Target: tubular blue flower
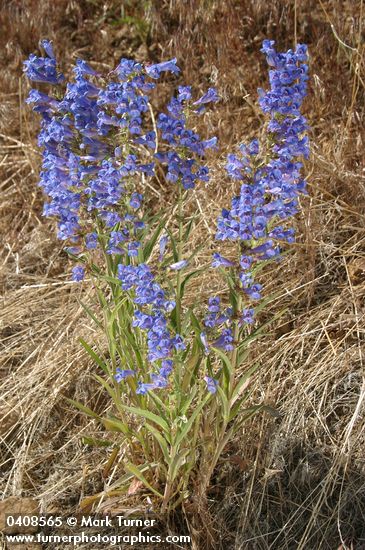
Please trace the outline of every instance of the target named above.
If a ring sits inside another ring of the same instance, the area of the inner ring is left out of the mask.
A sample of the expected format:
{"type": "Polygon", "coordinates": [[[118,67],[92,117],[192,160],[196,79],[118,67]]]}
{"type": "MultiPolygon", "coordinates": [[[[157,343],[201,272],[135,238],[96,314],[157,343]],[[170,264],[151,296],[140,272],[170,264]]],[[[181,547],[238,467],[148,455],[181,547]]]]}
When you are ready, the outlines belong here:
{"type": "Polygon", "coordinates": [[[170,268],[171,269],[176,271],[184,269],[188,264],[188,261],[186,260],[181,260],[181,261],[174,263],[169,266],[170,268]]]}
{"type": "Polygon", "coordinates": [[[169,240],[169,236],[166,234],[162,236],[159,242],[159,262],[162,262],[166,248],[167,244],[169,240]]]}
{"type": "Polygon", "coordinates": [[[51,41],[44,39],[40,41],[40,43],[41,47],[45,50],[46,54],[51,58],[55,58],[55,56],[53,48],[51,41]]]}
{"type": "Polygon", "coordinates": [[[51,42],[47,40],[41,41],[41,45],[45,51],[48,57],[39,57],[32,54],[29,57],[24,63],[24,70],[26,75],[30,80],[38,82],[43,82],[51,84],[61,84],[64,80],[64,76],[57,72],[56,61],[51,43],[51,42]]]}
{"type": "Polygon", "coordinates": [[[235,263],[225,258],[218,253],[213,253],[213,258],[212,267],[216,268],[219,267],[234,267],[235,263]]]}
{"type": "Polygon", "coordinates": [[[136,62],[130,59],[123,58],[115,70],[119,77],[123,81],[128,81],[131,76],[136,76],[140,74],[143,70],[142,64],[136,62]]]}
{"type": "Polygon", "coordinates": [[[117,368],[116,371],[116,373],[114,377],[117,382],[121,382],[121,381],[126,379],[126,378],[135,376],[136,375],[136,371],[129,369],[123,369],[117,368]]]}
{"type": "Polygon", "coordinates": [[[205,332],[201,332],[200,335],[200,339],[203,345],[204,349],[204,351],[205,355],[209,355],[210,351],[208,341],[207,336],[205,332]]]}
{"type": "Polygon", "coordinates": [[[147,394],[147,392],[152,390],[155,389],[155,385],[152,383],[146,383],[138,382],[138,385],[136,390],[136,394],[145,395],[147,394]]]}
{"type": "Polygon", "coordinates": [[[178,96],[177,98],[179,102],[186,101],[190,100],[192,97],[192,90],[191,86],[179,86],[178,89],[178,96]]]}
{"type": "Polygon", "coordinates": [[[145,68],[146,74],[150,77],[154,79],[158,79],[162,72],[171,72],[177,75],[180,71],[179,67],[176,64],[178,59],[174,58],[171,60],[156,64],[153,64],[145,68]]]}
{"type": "Polygon", "coordinates": [[[143,197],[143,195],[139,193],[132,193],[130,203],[129,201],[130,206],[134,209],[136,209],[140,208],[143,197]]]}
{"type": "Polygon", "coordinates": [[[85,61],[81,59],[77,59],[76,62],[76,66],[74,69],[76,76],[81,76],[85,74],[93,76],[97,76],[98,74],[95,70],[90,67],[85,61]]]}
{"type": "Polygon", "coordinates": [[[261,295],[262,285],[255,283],[257,284],[253,284],[250,286],[244,287],[244,291],[251,299],[255,300],[259,300],[261,297],[261,295]]]}
{"type": "Polygon", "coordinates": [[[208,376],[205,376],[204,379],[206,383],[207,389],[209,393],[214,394],[216,393],[219,385],[218,380],[208,376]]]}
{"type": "Polygon", "coordinates": [[[176,351],[184,351],[186,348],[186,346],[183,339],[181,335],[177,334],[176,334],[172,341],[173,343],[173,345],[176,351]]]}
{"type": "Polygon", "coordinates": [[[222,313],[220,299],[219,297],[210,297],[208,300],[208,313],[204,319],[204,324],[207,328],[212,329],[221,325],[225,323],[230,322],[233,312],[232,308],[228,308],[222,313]]]}
{"type": "Polygon", "coordinates": [[[198,100],[193,103],[193,105],[199,105],[206,104],[211,102],[215,102],[219,101],[220,98],[215,88],[209,88],[207,92],[198,100]]]}
{"type": "Polygon", "coordinates": [[[154,387],[154,389],[164,388],[168,385],[168,381],[166,377],[159,375],[161,374],[152,373],[151,376],[152,383],[154,387]]]}
{"type": "Polygon", "coordinates": [[[243,309],[240,319],[240,324],[253,324],[254,322],[254,310],[253,308],[249,308],[247,309],[243,309]]]}
{"type": "Polygon", "coordinates": [[[225,351],[232,351],[234,348],[233,342],[234,342],[233,334],[232,329],[228,328],[224,330],[223,330],[221,334],[217,340],[211,345],[216,348],[222,349],[225,351]]]}
{"type": "Polygon", "coordinates": [[[76,265],[72,270],[72,280],[78,282],[82,281],[84,279],[85,273],[85,269],[84,267],[80,265],[76,265]]]}
{"type": "Polygon", "coordinates": [[[216,313],[220,311],[221,308],[220,299],[219,297],[210,297],[208,300],[208,311],[212,313],[216,313]]]}
{"type": "Polygon", "coordinates": [[[98,237],[96,233],[94,232],[89,234],[85,236],[86,248],[89,249],[93,249],[97,248],[97,241],[98,237]]]}
{"type": "Polygon", "coordinates": [[[167,377],[170,375],[173,369],[173,361],[168,359],[162,361],[162,365],[159,372],[160,376],[167,377]]]}
{"type": "Polygon", "coordinates": [[[140,248],[141,244],[140,242],[136,241],[131,241],[133,242],[129,242],[127,247],[128,249],[128,256],[131,257],[137,257],[138,255],[138,249],[140,248]]]}
{"type": "Polygon", "coordinates": [[[143,145],[151,149],[155,149],[156,145],[156,133],[153,131],[146,133],[146,135],[135,138],[135,143],[143,145]]]}

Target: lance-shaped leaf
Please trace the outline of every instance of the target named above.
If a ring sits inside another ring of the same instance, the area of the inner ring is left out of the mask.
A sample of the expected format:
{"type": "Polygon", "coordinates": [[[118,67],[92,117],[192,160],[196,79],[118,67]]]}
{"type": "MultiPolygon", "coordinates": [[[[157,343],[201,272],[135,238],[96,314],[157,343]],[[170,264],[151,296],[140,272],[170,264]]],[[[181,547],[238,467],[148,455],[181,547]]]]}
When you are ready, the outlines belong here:
{"type": "Polygon", "coordinates": [[[135,475],[144,485],[146,487],[152,492],[156,495],[162,499],[163,499],[163,495],[156,490],[147,480],[144,476],[141,471],[138,467],[131,463],[125,463],[124,465],[126,470],[135,475]]]}

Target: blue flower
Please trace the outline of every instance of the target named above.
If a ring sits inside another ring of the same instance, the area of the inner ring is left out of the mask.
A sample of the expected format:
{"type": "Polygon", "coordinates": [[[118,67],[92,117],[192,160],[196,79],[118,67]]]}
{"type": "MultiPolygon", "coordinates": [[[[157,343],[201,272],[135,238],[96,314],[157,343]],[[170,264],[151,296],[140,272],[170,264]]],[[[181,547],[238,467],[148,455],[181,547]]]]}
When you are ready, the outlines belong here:
{"type": "Polygon", "coordinates": [[[173,369],[173,361],[168,359],[162,361],[162,365],[159,372],[160,376],[167,377],[170,375],[173,369]]]}
{"type": "Polygon", "coordinates": [[[123,369],[117,368],[116,371],[116,373],[114,377],[117,382],[120,382],[126,378],[135,376],[136,372],[136,371],[129,369],[123,369]]]}
{"type": "Polygon", "coordinates": [[[209,393],[214,394],[218,391],[217,390],[219,384],[217,380],[211,377],[207,376],[205,376],[204,379],[206,383],[207,389],[209,393]]]}
{"type": "Polygon", "coordinates": [[[188,265],[188,261],[186,260],[181,260],[181,261],[174,263],[169,266],[170,268],[171,269],[176,271],[180,270],[184,268],[188,265]]]}
{"type": "Polygon", "coordinates": [[[225,351],[232,351],[234,348],[233,342],[234,342],[233,334],[232,329],[228,328],[224,329],[219,337],[212,345],[212,346],[217,348],[222,349],[225,351]]]}
{"type": "Polygon", "coordinates": [[[178,89],[178,98],[177,98],[179,102],[186,101],[190,100],[192,97],[192,90],[191,86],[179,86],[178,89]]]}
{"type": "Polygon", "coordinates": [[[200,339],[204,347],[204,351],[205,355],[209,355],[210,351],[208,342],[206,333],[205,332],[201,332],[200,335],[200,339]]]}
{"type": "Polygon", "coordinates": [[[207,92],[198,100],[193,103],[193,105],[200,105],[212,102],[218,102],[220,98],[215,88],[209,88],[207,92]]]}
{"type": "Polygon", "coordinates": [[[55,58],[55,56],[51,41],[44,39],[40,41],[40,43],[41,47],[45,50],[46,54],[51,58],[55,58]]]}
{"type": "Polygon", "coordinates": [[[133,242],[128,243],[128,256],[131,257],[137,257],[138,255],[138,249],[140,248],[141,244],[141,243],[137,241],[133,241],[133,242]]]}
{"type": "Polygon", "coordinates": [[[148,76],[155,79],[159,78],[162,72],[171,72],[177,75],[180,71],[179,66],[178,68],[176,64],[178,59],[174,58],[170,60],[156,64],[152,64],[145,69],[148,76]]]}
{"type": "Polygon", "coordinates": [[[200,159],[208,148],[216,148],[217,138],[215,137],[205,140],[201,140],[200,136],[195,132],[187,127],[187,122],[184,109],[184,102],[189,100],[191,96],[191,92],[190,87],[180,87],[178,96],[171,99],[168,108],[169,114],[162,113],[158,116],[157,123],[157,127],[161,132],[162,138],[171,146],[172,150],[165,152],[156,154],[155,157],[161,162],[166,163],[167,167],[167,174],[166,179],[174,183],[180,181],[184,189],[190,189],[194,188],[197,181],[208,181],[208,176],[209,172],[207,167],[200,164],[200,159]]]}
{"type": "Polygon", "coordinates": [[[43,82],[51,84],[61,84],[64,80],[64,75],[57,73],[56,61],[54,57],[49,57],[45,58],[34,56],[36,55],[31,54],[28,59],[24,63],[24,69],[27,77],[31,80],[37,82],[43,82]]]}
{"type": "Polygon", "coordinates": [[[144,395],[148,393],[147,392],[152,390],[155,389],[155,385],[152,383],[146,383],[138,382],[138,385],[136,390],[136,394],[144,395]]]}
{"type": "Polygon", "coordinates": [[[142,64],[136,62],[130,59],[123,58],[115,70],[119,77],[123,81],[128,81],[131,76],[136,76],[140,74],[143,70],[142,64]]]}
{"type": "Polygon", "coordinates": [[[81,59],[77,59],[76,62],[76,66],[74,69],[76,76],[81,76],[84,74],[90,75],[95,77],[98,73],[88,65],[85,61],[81,59]]]}
{"type": "Polygon", "coordinates": [[[97,240],[98,238],[96,233],[94,232],[89,234],[85,236],[86,248],[89,249],[95,249],[97,246],[97,240]]]}
{"type": "Polygon", "coordinates": [[[75,281],[79,282],[83,280],[85,275],[85,269],[84,267],[80,265],[76,265],[72,270],[72,280],[75,281]]]}
{"type": "Polygon", "coordinates": [[[162,376],[159,374],[152,373],[151,376],[152,383],[154,387],[154,389],[165,388],[168,384],[166,377],[162,376]]]}
{"type": "Polygon", "coordinates": [[[162,236],[159,242],[159,260],[160,262],[164,259],[163,258],[166,248],[167,244],[169,240],[169,236],[166,234],[162,236]]]}
{"type": "Polygon", "coordinates": [[[219,267],[234,267],[235,263],[225,258],[221,255],[218,253],[213,253],[213,258],[212,267],[216,268],[219,267]]]}
{"type": "Polygon", "coordinates": [[[240,324],[253,324],[254,322],[254,310],[253,308],[249,308],[247,309],[243,309],[240,319],[240,324]]]}

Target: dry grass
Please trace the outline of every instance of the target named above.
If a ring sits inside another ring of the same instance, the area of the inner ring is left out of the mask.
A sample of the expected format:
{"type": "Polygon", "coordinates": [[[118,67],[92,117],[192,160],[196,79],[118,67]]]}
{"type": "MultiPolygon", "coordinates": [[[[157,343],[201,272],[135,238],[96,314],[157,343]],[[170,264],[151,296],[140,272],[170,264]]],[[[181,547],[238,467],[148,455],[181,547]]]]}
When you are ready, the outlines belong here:
{"type": "MultiPolygon", "coordinates": [[[[188,83],[216,83],[225,100],[208,122],[217,131],[225,149],[260,128],[260,115],[256,106],[256,88],[265,83],[266,69],[258,48],[263,37],[273,37],[283,49],[292,46],[294,36],[309,44],[311,55],[311,87],[305,110],[312,126],[312,156],[306,168],[310,193],[302,202],[302,211],[297,221],[300,238],[293,255],[288,256],[277,271],[265,273],[267,292],[278,291],[279,296],[262,319],[285,309],[272,334],[256,345],[253,353],[264,365],[253,387],[255,399],[263,399],[279,409],[281,418],[257,417],[228,449],[217,472],[209,498],[216,531],[216,548],[257,549],[365,549],[365,510],[364,417],[365,383],[363,357],[365,297],[364,51],[363,6],[361,1],[309,1],[295,2],[278,0],[269,4],[256,0],[141,2],[98,2],[16,0],[1,3],[1,106],[0,139],[2,263],[1,276],[3,295],[0,389],[2,488],[5,495],[36,496],[44,510],[75,510],[82,497],[103,489],[100,464],[106,459],[103,452],[80,445],[80,435],[97,430],[67,405],[61,395],[69,395],[100,408],[108,406],[88,376],[92,368],[79,347],[78,337],[97,338],[78,306],[77,298],[86,291],[68,282],[65,272],[66,259],[55,237],[52,225],[41,217],[41,195],[36,186],[40,158],[35,146],[35,121],[23,107],[25,83],[21,75],[21,59],[35,49],[39,38],[49,36],[66,63],[77,54],[110,66],[123,55],[154,59],[177,55],[188,83]],[[135,16],[135,24],[128,28],[119,21],[123,15],[135,16]],[[149,21],[147,29],[138,23],[145,12],[149,21]]],[[[203,240],[227,195],[227,183],[218,164],[212,184],[195,192],[204,218],[196,238],[203,240]]],[[[205,549],[204,529],[195,534],[197,548],[205,549]]],[[[169,201],[169,189],[159,189],[169,201]]]]}

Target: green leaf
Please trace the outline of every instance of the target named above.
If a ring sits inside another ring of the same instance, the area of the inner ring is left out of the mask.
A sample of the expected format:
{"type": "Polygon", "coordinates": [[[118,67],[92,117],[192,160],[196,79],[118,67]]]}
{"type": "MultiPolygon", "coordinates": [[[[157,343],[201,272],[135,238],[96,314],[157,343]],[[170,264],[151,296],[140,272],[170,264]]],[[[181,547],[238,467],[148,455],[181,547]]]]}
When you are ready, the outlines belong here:
{"type": "Polygon", "coordinates": [[[218,385],[218,393],[222,404],[223,410],[223,418],[227,423],[230,415],[230,407],[229,402],[226,395],[222,388],[218,385]]]}
{"type": "Polygon", "coordinates": [[[78,300],[78,302],[91,319],[93,320],[98,327],[99,328],[103,329],[103,327],[102,323],[98,320],[94,314],[86,304],[80,300],[78,300]]]}
{"type": "Polygon", "coordinates": [[[193,400],[195,396],[197,391],[197,387],[195,385],[191,390],[190,396],[189,394],[186,399],[182,399],[181,406],[179,412],[179,416],[184,416],[187,412],[189,407],[193,400]]]}
{"type": "Polygon", "coordinates": [[[97,374],[93,374],[94,379],[98,381],[106,390],[112,399],[114,403],[117,401],[117,397],[114,389],[102,378],[98,375],[97,374]]]}
{"type": "Polygon", "coordinates": [[[186,458],[190,451],[190,449],[184,449],[183,451],[175,455],[171,463],[169,470],[169,482],[173,482],[176,477],[181,466],[186,462],[186,458]]]}
{"type": "Polygon", "coordinates": [[[211,397],[209,393],[200,403],[195,409],[193,413],[181,431],[177,436],[174,442],[174,446],[178,447],[190,430],[196,418],[211,397]]]}
{"type": "Polygon", "coordinates": [[[169,413],[169,409],[161,399],[154,392],[150,392],[149,394],[149,398],[154,401],[154,402],[160,413],[163,419],[167,422],[167,418],[166,414],[168,415],[169,413]]]}
{"type": "Polygon", "coordinates": [[[229,300],[234,312],[237,312],[238,308],[238,301],[237,292],[236,290],[231,288],[229,292],[229,300]]]}
{"type": "Polygon", "coordinates": [[[260,405],[249,407],[251,408],[244,409],[240,411],[241,400],[239,400],[231,411],[229,421],[233,420],[238,413],[239,412],[241,412],[241,414],[237,421],[237,424],[236,429],[237,429],[245,422],[260,411],[261,410],[263,410],[264,405],[260,405]]]}
{"type": "Polygon", "coordinates": [[[103,293],[98,289],[97,292],[100,303],[104,309],[108,311],[108,306],[107,302],[103,293]]]}
{"type": "Polygon", "coordinates": [[[183,236],[183,241],[185,244],[188,240],[195,220],[198,216],[193,216],[190,220],[187,225],[187,227],[183,236]]]}
{"type": "Polygon", "coordinates": [[[202,345],[199,334],[196,334],[193,343],[193,347],[190,354],[189,353],[190,357],[186,362],[186,358],[184,362],[185,362],[184,374],[181,387],[183,392],[186,392],[191,387],[192,383],[194,384],[198,370],[202,360],[202,350],[201,352],[202,345]]]}
{"type": "Polygon", "coordinates": [[[196,275],[204,271],[204,269],[198,269],[196,270],[191,272],[186,275],[181,284],[181,299],[184,295],[185,289],[185,287],[188,281],[196,275]]]}
{"type": "Polygon", "coordinates": [[[130,365],[134,363],[133,356],[134,356],[137,362],[138,366],[143,373],[145,367],[144,363],[143,358],[139,349],[140,347],[137,342],[135,335],[136,333],[133,334],[130,329],[130,327],[126,327],[126,329],[122,331],[122,336],[124,337],[125,341],[120,353],[121,359],[123,356],[123,354],[128,356],[130,365]],[[127,342],[129,345],[129,350],[126,344],[127,342]]]}
{"type": "Polygon", "coordinates": [[[116,319],[119,315],[119,311],[123,305],[126,309],[127,298],[125,297],[123,298],[119,298],[114,308],[111,312],[108,320],[111,325],[116,319]]]}
{"type": "Polygon", "coordinates": [[[233,372],[233,366],[228,356],[219,349],[212,346],[212,348],[222,360],[224,375],[225,373],[225,378],[229,380],[232,372],[233,372]]]}
{"type": "Polygon", "coordinates": [[[81,344],[96,364],[100,366],[100,367],[106,374],[110,375],[110,373],[107,365],[106,364],[100,357],[91,347],[88,343],[81,338],[79,338],[79,340],[81,344]]]}
{"type": "Polygon", "coordinates": [[[168,234],[170,238],[170,242],[172,247],[173,257],[173,261],[176,262],[178,261],[179,256],[176,243],[176,240],[174,236],[168,228],[166,227],[165,229],[168,234]]]}
{"type": "Polygon", "coordinates": [[[93,411],[88,407],[79,402],[69,398],[63,396],[66,401],[74,406],[82,412],[86,414],[86,415],[99,420],[101,419],[99,415],[93,411]]]}
{"type": "Polygon", "coordinates": [[[282,417],[282,414],[275,408],[268,405],[263,405],[263,410],[272,416],[276,418],[278,418],[282,417]]]}
{"type": "Polygon", "coordinates": [[[163,499],[163,495],[156,490],[156,489],[151,486],[137,466],[136,466],[131,463],[125,463],[124,465],[126,470],[131,473],[136,477],[152,492],[162,499],[163,499]]]}
{"type": "Polygon", "coordinates": [[[168,447],[168,443],[166,440],[158,430],[153,426],[147,422],[145,424],[146,429],[153,435],[159,444],[164,456],[167,465],[170,461],[170,455],[168,447]]]}
{"type": "Polygon", "coordinates": [[[252,375],[257,371],[260,366],[260,363],[256,363],[241,375],[238,382],[234,388],[232,395],[232,402],[234,403],[240,395],[244,389],[246,389],[244,386],[245,384],[252,375]]]}
{"type": "MultiPolygon", "coordinates": [[[[125,487],[128,482],[135,476],[133,473],[126,473],[118,479],[108,487],[108,493],[112,490],[116,489],[120,491],[121,487],[125,487]]],[[[151,470],[151,468],[154,468],[160,465],[156,463],[146,463],[142,465],[139,465],[139,472],[143,473],[144,472],[151,470]]]]}
{"type": "Polygon", "coordinates": [[[155,414],[147,410],[141,409],[137,407],[132,407],[124,405],[120,405],[123,409],[129,412],[137,415],[149,420],[153,422],[162,428],[165,434],[169,436],[170,432],[170,428],[166,421],[155,414]]]}
{"type": "Polygon", "coordinates": [[[105,417],[101,419],[101,420],[106,429],[110,431],[115,431],[123,433],[124,435],[128,435],[130,432],[128,426],[123,422],[119,419],[115,417],[109,417],[107,418],[105,417]]]}
{"type": "Polygon", "coordinates": [[[166,223],[166,218],[163,218],[159,224],[151,237],[147,242],[143,248],[143,262],[147,262],[149,259],[153,251],[155,245],[166,223]]]}
{"type": "Polygon", "coordinates": [[[199,336],[202,331],[202,329],[198,319],[195,315],[191,309],[189,312],[192,326],[197,333],[198,337],[199,336]]]}
{"type": "Polygon", "coordinates": [[[117,285],[121,286],[121,282],[118,278],[109,276],[107,275],[100,275],[100,279],[117,285]]]}
{"type": "Polygon", "coordinates": [[[109,447],[113,445],[114,444],[112,441],[94,438],[90,436],[83,436],[81,439],[82,443],[85,445],[100,447],[109,447]]]}

